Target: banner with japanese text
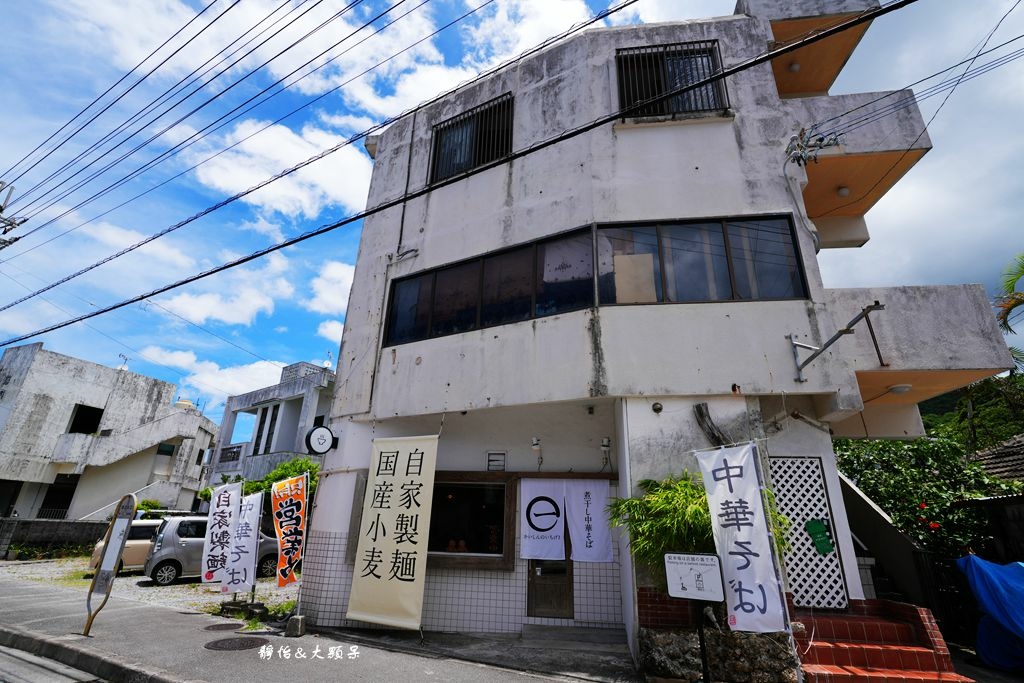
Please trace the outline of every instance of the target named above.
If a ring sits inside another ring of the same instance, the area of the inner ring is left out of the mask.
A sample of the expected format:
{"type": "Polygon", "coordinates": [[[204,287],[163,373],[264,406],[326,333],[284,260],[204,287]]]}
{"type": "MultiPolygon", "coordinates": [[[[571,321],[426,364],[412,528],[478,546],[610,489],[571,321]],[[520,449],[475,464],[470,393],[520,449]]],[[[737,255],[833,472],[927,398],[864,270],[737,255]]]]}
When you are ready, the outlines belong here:
{"type": "Polygon", "coordinates": [[[202,583],[223,583],[238,515],[239,500],[241,493],[241,483],[231,483],[215,488],[212,494],[203,551],[201,569],[202,583]]]}
{"type": "Polygon", "coordinates": [[[243,497],[238,518],[233,536],[228,561],[221,586],[221,593],[236,592],[243,592],[251,590],[255,584],[260,522],[263,500],[263,491],[243,497]]]}
{"type": "Polygon", "coordinates": [[[437,449],[437,435],[424,436],[375,439],[364,500],[347,618],[401,628],[420,629],[437,449]]]}
{"type": "Polygon", "coordinates": [[[565,479],[565,504],[567,517],[566,521],[571,545],[571,560],[579,562],[613,562],[613,554],[609,519],[606,510],[608,503],[610,485],[609,480],[565,479]]]}
{"type": "Polygon", "coordinates": [[[722,565],[729,627],[735,631],[760,632],[788,631],[782,592],[782,586],[773,557],[774,547],[763,500],[757,450],[753,442],[740,446],[696,453],[708,500],[715,542],[722,565]]]}
{"type": "Polygon", "coordinates": [[[613,562],[610,526],[606,512],[610,487],[607,479],[555,479],[526,477],[520,481],[520,557],[526,559],[565,560],[565,533],[569,537],[571,548],[571,560],[581,562],[613,562]]]}
{"type": "Polygon", "coordinates": [[[295,571],[302,557],[308,509],[307,505],[308,473],[273,483],[271,489],[271,507],[276,535],[278,542],[278,555],[277,578],[278,588],[298,581],[295,571]]]}

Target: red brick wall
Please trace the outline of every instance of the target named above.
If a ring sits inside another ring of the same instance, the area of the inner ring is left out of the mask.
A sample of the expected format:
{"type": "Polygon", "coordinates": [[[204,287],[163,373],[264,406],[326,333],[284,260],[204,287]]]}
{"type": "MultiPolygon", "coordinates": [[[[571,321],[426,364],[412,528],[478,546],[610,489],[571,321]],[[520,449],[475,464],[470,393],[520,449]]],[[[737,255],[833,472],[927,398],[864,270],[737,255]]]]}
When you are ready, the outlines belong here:
{"type": "Polygon", "coordinates": [[[637,602],[638,620],[640,628],[661,629],[686,628],[697,628],[697,619],[703,604],[702,602],[670,597],[666,593],[650,587],[637,587],[637,602]]]}

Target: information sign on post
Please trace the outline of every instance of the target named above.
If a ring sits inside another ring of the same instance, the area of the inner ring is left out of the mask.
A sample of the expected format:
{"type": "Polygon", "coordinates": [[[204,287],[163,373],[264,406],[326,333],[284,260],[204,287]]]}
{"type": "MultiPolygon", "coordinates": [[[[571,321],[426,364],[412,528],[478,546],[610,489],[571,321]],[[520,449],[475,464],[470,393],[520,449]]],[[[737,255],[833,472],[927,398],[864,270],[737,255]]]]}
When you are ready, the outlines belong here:
{"type": "MultiPolygon", "coordinates": [[[[668,591],[670,597],[712,602],[721,602],[725,600],[720,560],[719,556],[714,554],[677,554],[665,553],[664,560],[668,591]]],[[[710,681],[709,664],[704,629],[703,609],[698,619],[698,633],[703,673],[703,681],[710,681]]]]}
{"type": "Polygon", "coordinates": [[[135,516],[137,504],[135,494],[128,494],[120,500],[104,538],[104,549],[101,561],[94,574],[87,597],[87,608],[88,616],[82,635],[88,636],[94,619],[107,602],[121,559],[131,523],[135,516]],[[99,601],[99,605],[93,610],[93,600],[99,601]]]}

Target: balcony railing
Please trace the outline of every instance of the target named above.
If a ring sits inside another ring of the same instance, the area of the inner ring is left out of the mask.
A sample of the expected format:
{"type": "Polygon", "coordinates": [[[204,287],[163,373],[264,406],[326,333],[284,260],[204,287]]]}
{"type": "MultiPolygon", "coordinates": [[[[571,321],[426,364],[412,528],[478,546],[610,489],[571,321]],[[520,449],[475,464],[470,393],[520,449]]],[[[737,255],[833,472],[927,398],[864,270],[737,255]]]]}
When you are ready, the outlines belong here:
{"type": "Polygon", "coordinates": [[[68,512],[68,508],[41,508],[36,515],[36,519],[41,519],[62,520],[66,518],[68,512]]]}

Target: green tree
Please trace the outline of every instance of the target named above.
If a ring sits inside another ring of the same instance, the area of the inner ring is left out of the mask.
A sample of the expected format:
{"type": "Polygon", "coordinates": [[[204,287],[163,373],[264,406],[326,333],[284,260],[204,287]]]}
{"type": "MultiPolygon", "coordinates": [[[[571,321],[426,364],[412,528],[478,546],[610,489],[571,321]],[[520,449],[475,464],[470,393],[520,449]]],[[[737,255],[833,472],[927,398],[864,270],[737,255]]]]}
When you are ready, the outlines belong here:
{"type": "MultiPolygon", "coordinates": [[[[282,463],[260,480],[245,481],[243,485],[243,494],[248,495],[262,491],[269,492],[271,485],[275,482],[309,472],[309,486],[307,494],[307,499],[311,500],[317,486],[318,479],[317,475],[320,468],[319,464],[306,457],[300,457],[282,463]]],[[[208,502],[212,495],[213,487],[207,487],[197,494],[200,499],[208,502]]],[[[241,477],[235,477],[234,481],[242,481],[241,477]]],[[[224,483],[228,483],[227,477],[222,477],[224,483]]]]}
{"type": "Polygon", "coordinates": [[[921,404],[922,419],[930,435],[954,440],[963,446],[969,454],[984,450],[1024,432],[1024,374],[1012,373],[1007,376],[990,378],[977,382],[949,395],[921,404]]]}
{"type": "Polygon", "coordinates": [[[955,505],[959,500],[1024,492],[1024,484],[1003,480],[989,475],[976,463],[970,462],[963,444],[951,438],[932,437],[909,441],[877,440],[836,440],[834,444],[840,470],[854,481],[861,490],[890,516],[897,527],[923,548],[951,556],[959,556],[968,548],[984,541],[984,519],[977,510],[955,505]]]}
{"type": "MultiPolygon", "coordinates": [[[[998,310],[997,319],[1002,329],[1009,333],[1014,333],[1012,325],[1015,317],[1024,311],[1024,291],[1018,291],[1018,285],[1024,284],[1024,253],[1017,255],[1014,260],[1003,273],[1002,290],[1000,297],[996,300],[996,306],[998,310]]],[[[1018,367],[1024,370],[1024,350],[1011,347],[1011,352],[1018,367]]]]}

